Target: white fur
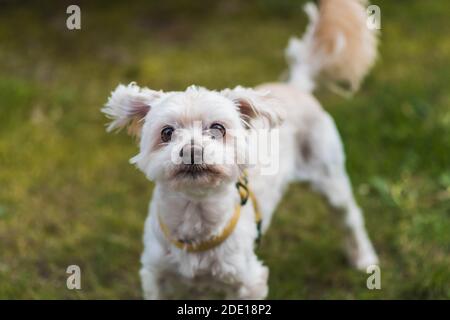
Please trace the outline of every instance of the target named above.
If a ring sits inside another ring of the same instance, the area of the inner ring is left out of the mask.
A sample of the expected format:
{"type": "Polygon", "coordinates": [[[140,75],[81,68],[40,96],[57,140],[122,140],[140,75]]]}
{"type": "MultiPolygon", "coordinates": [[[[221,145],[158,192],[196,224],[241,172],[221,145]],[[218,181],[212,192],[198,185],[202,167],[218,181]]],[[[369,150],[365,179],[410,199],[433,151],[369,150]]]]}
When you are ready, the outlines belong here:
{"type": "MultiPolygon", "coordinates": [[[[309,182],[314,189],[323,194],[332,206],[344,212],[344,224],[348,233],[348,253],[352,263],[360,270],[379,261],[366,232],[361,212],[353,196],[350,182],[346,172],[343,147],[334,122],[310,93],[314,85],[314,78],[321,61],[294,61],[292,70],[295,76],[291,83],[278,83],[261,85],[253,90],[239,87],[218,92],[190,86],[186,91],[164,93],[132,86],[119,86],[113,93],[104,111],[114,120],[109,128],[120,128],[135,120],[142,125],[140,129],[140,151],[131,161],[151,180],[156,183],[145,226],[141,275],[144,297],[148,299],[175,298],[203,298],[220,297],[246,299],[264,299],[268,292],[268,269],[254,254],[254,241],[257,235],[253,209],[251,201],[241,208],[241,216],[235,229],[225,241],[215,248],[202,252],[187,252],[176,247],[165,237],[158,221],[159,215],[167,226],[172,237],[199,243],[221,233],[231,217],[240,198],[234,185],[245,166],[235,163],[214,165],[215,173],[206,173],[198,177],[177,175],[181,165],[173,163],[173,157],[189,143],[211,148],[213,153],[240,154],[252,147],[247,144],[226,145],[227,140],[219,141],[208,136],[208,125],[218,121],[240,138],[266,124],[272,127],[279,125],[280,148],[278,173],[263,176],[258,166],[248,167],[250,186],[258,200],[263,217],[263,232],[268,229],[274,211],[289,184],[296,181],[309,182]],[[170,142],[161,142],[161,129],[170,124],[175,130],[170,142]],[[207,126],[199,128],[194,125],[197,120],[207,126]],[[143,104],[148,112],[142,114],[143,104]],[[136,105],[142,107],[136,112],[136,105]]],[[[303,43],[291,42],[289,50],[293,53],[304,50],[311,53],[312,32],[310,27],[303,43]]],[[[317,23],[317,12],[309,8],[313,24],[317,23]]]]}

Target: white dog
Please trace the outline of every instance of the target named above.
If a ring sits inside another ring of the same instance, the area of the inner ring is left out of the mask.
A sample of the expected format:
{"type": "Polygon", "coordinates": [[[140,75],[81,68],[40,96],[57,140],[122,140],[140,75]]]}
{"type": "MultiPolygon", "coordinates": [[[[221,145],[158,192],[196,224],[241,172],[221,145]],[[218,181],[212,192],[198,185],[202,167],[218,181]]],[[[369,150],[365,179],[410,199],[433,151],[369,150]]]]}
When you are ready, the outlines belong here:
{"type": "Polygon", "coordinates": [[[145,228],[141,275],[144,297],[148,299],[218,297],[249,299],[263,299],[268,294],[268,270],[254,253],[255,239],[268,228],[273,213],[289,183],[296,181],[307,181],[316,190],[323,194],[332,206],[344,212],[346,229],[348,233],[348,253],[351,261],[359,270],[379,262],[364,227],[363,216],[353,196],[350,182],[345,169],[343,148],[335,124],[311,94],[317,79],[325,79],[329,82],[346,81],[354,92],[376,57],[376,35],[366,27],[365,3],[359,0],[321,0],[319,10],[311,3],[305,7],[311,21],[303,39],[292,39],[286,51],[290,65],[289,78],[286,83],[265,84],[251,90],[239,87],[218,92],[192,86],[183,92],[163,92],[139,87],[133,83],[127,86],[119,85],[111,95],[103,112],[113,120],[108,129],[128,127],[130,132],[140,138],[140,153],[130,160],[151,180],[156,183],[145,228]],[[247,137],[250,133],[266,127],[279,131],[279,144],[278,169],[276,173],[263,174],[260,166],[241,163],[237,160],[253,148],[247,137]]]}

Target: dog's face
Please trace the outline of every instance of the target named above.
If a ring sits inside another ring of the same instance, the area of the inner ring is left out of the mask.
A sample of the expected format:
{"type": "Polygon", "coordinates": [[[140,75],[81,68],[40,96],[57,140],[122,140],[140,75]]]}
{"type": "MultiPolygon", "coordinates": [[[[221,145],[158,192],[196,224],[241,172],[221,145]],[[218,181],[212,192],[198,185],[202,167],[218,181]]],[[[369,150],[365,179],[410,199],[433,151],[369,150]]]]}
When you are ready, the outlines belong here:
{"type": "Polygon", "coordinates": [[[133,84],[127,86],[119,85],[112,94],[103,110],[113,120],[108,130],[128,126],[130,133],[140,138],[140,152],[130,160],[151,180],[164,183],[174,189],[182,191],[193,191],[211,189],[230,182],[235,182],[244,166],[247,152],[246,133],[253,118],[264,118],[271,127],[281,122],[280,116],[265,94],[258,93],[252,90],[240,88],[218,92],[190,86],[185,92],[158,92],[148,89],[142,89],[133,84]]]}

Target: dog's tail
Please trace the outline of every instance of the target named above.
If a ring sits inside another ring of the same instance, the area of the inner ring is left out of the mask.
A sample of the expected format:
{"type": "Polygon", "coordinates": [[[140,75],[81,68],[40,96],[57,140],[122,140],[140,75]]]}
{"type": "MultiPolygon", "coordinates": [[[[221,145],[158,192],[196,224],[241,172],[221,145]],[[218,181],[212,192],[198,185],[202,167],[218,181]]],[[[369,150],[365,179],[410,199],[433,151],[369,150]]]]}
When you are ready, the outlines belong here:
{"type": "Polygon", "coordinates": [[[296,38],[291,38],[285,52],[289,65],[289,78],[288,82],[294,84],[302,90],[312,92],[318,82],[323,82],[335,89],[340,89],[344,84],[347,91],[354,92],[358,89],[362,80],[375,61],[377,50],[377,37],[376,30],[371,30],[367,27],[366,0],[320,0],[319,9],[312,3],[306,3],[305,9],[310,21],[306,31],[302,39],[296,38]]]}

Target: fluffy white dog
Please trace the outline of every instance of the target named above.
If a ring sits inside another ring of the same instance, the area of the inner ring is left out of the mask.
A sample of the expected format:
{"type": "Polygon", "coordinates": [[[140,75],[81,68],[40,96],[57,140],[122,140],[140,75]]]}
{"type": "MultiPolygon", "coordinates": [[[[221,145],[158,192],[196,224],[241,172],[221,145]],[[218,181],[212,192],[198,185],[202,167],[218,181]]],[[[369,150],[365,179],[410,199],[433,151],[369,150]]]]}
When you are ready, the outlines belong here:
{"type": "Polygon", "coordinates": [[[353,196],[350,182],[345,169],[343,148],[334,122],[311,94],[318,79],[327,80],[328,84],[346,81],[354,92],[373,63],[376,55],[376,35],[366,27],[365,2],[358,0],[321,0],[319,9],[311,3],[305,7],[311,21],[302,39],[291,39],[286,52],[290,66],[288,82],[264,84],[252,89],[239,88],[214,91],[191,86],[185,92],[163,92],[139,87],[133,83],[127,86],[119,85],[112,94],[102,112],[112,119],[109,130],[125,127],[140,139],[140,153],[130,160],[151,180],[156,183],[145,228],[141,275],[144,297],[148,299],[216,297],[217,293],[227,298],[254,299],[266,298],[268,291],[268,270],[254,253],[255,239],[268,228],[273,213],[289,183],[296,181],[308,181],[315,190],[323,194],[332,206],[344,212],[348,243],[348,254],[352,263],[360,270],[379,261],[364,227],[363,216],[353,196]],[[276,172],[264,173],[260,164],[245,162],[246,154],[253,152],[251,133],[265,128],[278,130],[279,151],[273,161],[277,163],[276,172]]]}

